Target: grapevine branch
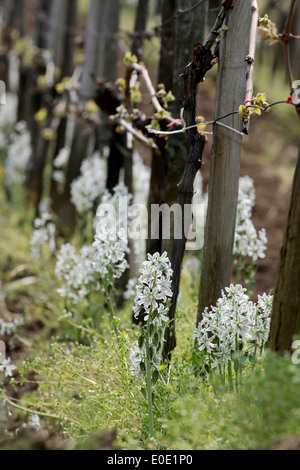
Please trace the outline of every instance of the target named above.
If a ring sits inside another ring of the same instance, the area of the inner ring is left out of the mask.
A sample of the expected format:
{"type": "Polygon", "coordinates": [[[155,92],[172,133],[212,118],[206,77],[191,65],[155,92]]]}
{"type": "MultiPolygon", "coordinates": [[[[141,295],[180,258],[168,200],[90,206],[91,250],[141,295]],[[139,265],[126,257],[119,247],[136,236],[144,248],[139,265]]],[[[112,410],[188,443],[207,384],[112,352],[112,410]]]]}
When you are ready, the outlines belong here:
{"type": "MultiPolygon", "coordinates": [[[[247,107],[251,106],[253,98],[254,82],[254,74],[255,58],[256,46],[257,28],[259,17],[259,12],[257,2],[257,0],[252,0],[252,20],[250,34],[250,39],[249,54],[246,60],[248,67],[247,78],[246,93],[246,97],[244,105],[247,107]]],[[[243,133],[247,135],[249,134],[250,119],[249,118],[247,122],[243,120],[243,133]]]]}
{"type": "MultiPolygon", "coordinates": [[[[245,108],[254,108],[259,109],[262,113],[267,111],[274,106],[280,104],[290,104],[295,105],[298,113],[298,107],[292,102],[288,101],[278,101],[264,107],[253,105],[254,74],[255,58],[257,32],[257,28],[259,17],[259,12],[257,2],[257,0],[252,0],[252,17],[250,37],[250,41],[249,54],[246,59],[248,66],[246,92],[246,98],[244,104],[245,108]]],[[[183,118],[172,121],[178,124],[180,123],[184,126],[180,129],[169,131],[158,131],[154,129],[149,129],[149,133],[155,135],[166,136],[184,133],[200,125],[220,125],[227,128],[235,133],[241,134],[239,131],[221,122],[220,121],[231,115],[239,114],[239,110],[216,119],[213,121],[206,121],[191,126],[187,126],[183,118]]],[[[286,66],[289,82],[291,89],[291,95],[295,92],[293,85],[293,79],[290,58],[289,41],[297,36],[291,35],[291,23],[295,5],[295,0],[292,0],[290,10],[286,24],[284,33],[280,36],[285,44],[286,66]]],[[[216,34],[222,26],[224,19],[224,9],[227,2],[224,2],[215,24],[206,42],[207,47],[212,47],[213,41],[216,34]]],[[[248,135],[250,122],[250,118],[247,119],[243,118],[243,130],[242,134],[248,135]]]]}
{"type": "MultiPolygon", "coordinates": [[[[179,203],[182,208],[188,207],[192,203],[193,195],[193,188],[196,175],[202,166],[202,157],[206,142],[206,137],[197,131],[196,114],[196,101],[198,86],[203,80],[207,72],[213,67],[215,56],[212,49],[223,30],[223,26],[226,15],[233,4],[233,0],[228,0],[223,2],[216,21],[204,45],[197,43],[194,48],[194,56],[192,62],[187,65],[183,73],[184,85],[184,109],[182,113],[183,121],[186,125],[189,147],[189,151],[182,179],[178,185],[178,197],[179,203]]],[[[187,240],[184,234],[181,240],[174,240],[172,255],[172,267],[173,271],[172,290],[173,294],[169,313],[170,327],[166,329],[165,338],[165,342],[163,354],[164,360],[169,360],[172,352],[176,346],[176,339],[175,324],[174,320],[177,307],[177,301],[179,293],[181,270],[187,240]]],[[[192,222],[192,212],[189,216],[192,222]]]]}
{"type": "Polygon", "coordinates": [[[137,71],[137,73],[141,75],[142,76],[148,90],[153,105],[157,113],[163,112],[164,110],[158,100],[156,91],[155,90],[148,72],[147,68],[143,65],[135,63],[136,64],[132,64],[132,68],[137,71]]]}
{"type": "Polygon", "coordinates": [[[282,35],[280,36],[284,44],[286,68],[288,77],[289,84],[292,92],[296,91],[293,87],[293,79],[291,63],[290,50],[289,44],[291,39],[291,25],[294,12],[296,3],[296,0],[291,0],[291,3],[289,12],[284,31],[282,35]]]}
{"type": "MultiPolygon", "coordinates": [[[[148,139],[142,134],[137,131],[133,126],[124,119],[122,118],[120,118],[117,120],[120,126],[124,127],[125,130],[129,133],[135,138],[142,143],[149,147],[150,144],[148,139]]],[[[155,143],[151,143],[151,147],[155,150],[158,150],[158,148],[156,144],[155,143]]]]}
{"type": "Polygon", "coordinates": [[[220,10],[214,25],[208,36],[206,41],[203,47],[208,50],[212,48],[215,43],[217,39],[220,35],[222,26],[223,26],[226,15],[229,9],[233,8],[233,0],[226,0],[222,2],[222,6],[220,10]]]}
{"type": "MultiPolygon", "coordinates": [[[[234,111],[211,121],[202,121],[198,123],[191,126],[187,126],[185,122],[181,119],[178,119],[172,122],[181,123],[185,126],[180,129],[172,131],[160,131],[153,129],[148,129],[148,132],[153,135],[164,136],[174,135],[184,133],[192,129],[200,127],[198,126],[215,125],[220,125],[240,135],[244,135],[246,132],[241,132],[231,127],[220,122],[221,121],[233,115],[238,115],[240,111],[234,111]]],[[[271,108],[280,104],[287,104],[292,105],[296,107],[294,103],[284,100],[280,100],[273,103],[264,108],[259,106],[253,105],[249,105],[249,107],[259,109],[263,113],[271,109],[271,108]]],[[[203,134],[211,134],[210,132],[200,131],[203,134]]]]}
{"type": "MultiPolygon", "coordinates": [[[[285,63],[288,80],[291,91],[291,97],[295,91],[291,62],[290,49],[290,40],[295,37],[291,34],[291,26],[294,12],[296,4],[296,0],[291,0],[289,12],[284,31],[279,37],[282,39],[284,45],[285,57],[285,63]]],[[[296,106],[296,110],[299,120],[300,118],[300,105],[296,106]]]]}

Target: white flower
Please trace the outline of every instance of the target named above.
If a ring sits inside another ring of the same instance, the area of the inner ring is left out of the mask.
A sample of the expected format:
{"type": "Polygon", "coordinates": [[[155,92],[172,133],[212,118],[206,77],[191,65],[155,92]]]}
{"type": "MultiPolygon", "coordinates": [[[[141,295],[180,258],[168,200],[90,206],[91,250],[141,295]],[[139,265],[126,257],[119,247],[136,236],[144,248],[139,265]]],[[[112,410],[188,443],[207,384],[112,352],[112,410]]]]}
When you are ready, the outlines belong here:
{"type": "Polygon", "coordinates": [[[215,347],[216,349],[216,345],[213,341],[215,337],[214,335],[208,336],[208,332],[207,330],[201,331],[201,323],[196,330],[195,328],[194,331],[195,335],[194,333],[193,339],[197,339],[199,350],[200,351],[206,350],[209,354],[215,347]]]}
{"type": "Polygon", "coordinates": [[[68,164],[70,155],[70,151],[71,151],[69,147],[65,147],[60,150],[53,163],[53,164],[55,168],[60,170],[66,166],[68,164]]]}
{"type": "MultiPolygon", "coordinates": [[[[28,423],[23,423],[22,426],[23,429],[27,429],[25,428],[31,429],[37,432],[40,431],[41,427],[40,420],[39,416],[35,414],[36,415],[30,415],[29,420],[28,418],[28,423]]],[[[16,434],[17,435],[18,435],[20,430],[18,427],[15,432],[16,434]]]]}
{"type": "Polygon", "coordinates": [[[168,315],[169,309],[169,307],[167,307],[163,304],[160,304],[158,308],[154,313],[152,322],[157,326],[160,328],[162,328],[168,323],[169,319],[168,315]]]}
{"type": "MultiPolygon", "coordinates": [[[[266,232],[263,228],[258,234],[251,220],[256,198],[254,185],[254,181],[248,176],[240,177],[239,184],[239,190],[236,225],[235,232],[234,251],[233,253],[236,261],[238,257],[250,257],[254,263],[259,259],[264,258],[267,247],[267,241],[266,232]]],[[[204,204],[207,208],[208,194],[203,194],[203,185],[201,172],[198,172],[195,180],[194,191],[195,195],[194,196],[193,204],[204,204]]]]}
{"type": "Polygon", "coordinates": [[[265,293],[262,296],[258,296],[258,306],[260,313],[263,317],[269,317],[271,314],[272,309],[273,305],[273,296],[272,296],[265,293]]]}
{"type": "MultiPolygon", "coordinates": [[[[247,296],[244,296],[247,290],[240,285],[235,285],[231,284],[229,288],[227,287],[226,286],[225,291],[230,295],[228,296],[233,297],[238,296],[236,297],[240,300],[239,301],[244,298],[246,300],[247,300],[247,296]]],[[[225,299],[223,295],[223,300],[225,299]]]]}
{"type": "Polygon", "coordinates": [[[36,431],[39,431],[41,428],[40,419],[38,415],[31,415],[28,420],[28,424],[27,427],[32,429],[36,431]]]}
{"type": "Polygon", "coordinates": [[[66,179],[65,176],[64,172],[60,171],[61,170],[55,170],[57,171],[53,171],[52,176],[53,181],[54,181],[60,184],[64,184],[66,179]]]}
{"type": "Polygon", "coordinates": [[[223,365],[227,366],[228,364],[232,359],[231,355],[229,350],[226,350],[222,348],[220,350],[214,353],[213,358],[211,365],[212,368],[215,369],[219,367],[219,365],[223,365]]]}
{"type": "Polygon", "coordinates": [[[41,201],[39,205],[39,213],[43,214],[47,214],[47,218],[48,216],[50,221],[51,217],[50,214],[52,201],[51,198],[47,197],[44,197],[41,201]]]}
{"type": "Polygon", "coordinates": [[[172,283],[171,278],[172,272],[171,265],[166,252],[161,255],[157,253],[152,256],[148,253],[148,261],[143,262],[143,266],[139,273],[141,273],[137,287],[137,294],[135,300],[135,315],[137,319],[140,312],[144,310],[147,316],[154,313],[162,302],[166,302],[168,298],[172,298],[172,292],[171,287],[172,283]]]}
{"type": "Polygon", "coordinates": [[[94,282],[94,276],[95,272],[93,259],[95,252],[93,246],[83,246],[78,254],[75,247],[70,244],[64,244],[61,248],[57,256],[57,261],[55,269],[55,273],[58,279],[62,282],[62,286],[57,291],[59,295],[63,298],[71,300],[75,304],[85,300],[89,292],[90,285],[94,282]]]}
{"type": "Polygon", "coordinates": [[[135,372],[135,375],[142,375],[146,371],[141,371],[140,362],[145,363],[147,357],[151,370],[157,370],[162,360],[162,352],[164,340],[165,329],[169,321],[168,313],[169,311],[169,300],[172,296],[171,283],[171,278],[172,272],[171,265],[166,253],[161,254],[157,253],[152,256],[148,253],[148,261],[145,261],[140,271],[141,274],[137,284],[135,301],[133,309],[134,316],[137,320],[143,313],[143,320],[148,324],[142,331],[142,335],[139,342],[134,347],[131,357],[132,368],[135,372]]]}
{"type": "Polygon", "coordinates": [[[263,228],[258,234],[251,220],[253,210],[255,203],[255,192],[253,180],[247,176],[240,179],[236,226],[234,248],[234,256],[237,257],[241,256],[245,257],[249,256],[255,263],[259,259],[264,259],[267,246],[267,241],[266,232],[263,228]]]}
{"type": "Polygon", "coordinates": [[[261,259],[265,258],[265,253],[267,245],[267,240],[266,231],[267,230],[263,229],[258,233],[257,241],[256,239],[256,245],[254,249],[254,260],[261,259]]]}
{"type": "Polygon", "coordinates": [[[142,378],[143,374],[140,367],[140,363],[142,362],[142,358],[141,351],[138,345],[138,342],[134,342],[131,349],[129,357],[130,363],[130,370],[131,374],[139,378],[142,378]]]}
{"type": "Polygon", "coordinates": [[[11,135],[10,142],[7,148],[7,154],[5,162],[5,185],[10,186],[15,183],[22,184],[25,182],[26,170],[27,170],[32,153],[31,143],[31,139],[30,134],[25,124],[22,126],[18,126],[15,133],[11,135]]]}
{"type": "Polygon", "coordinates": [[[81,176],[74,181],[71,186],[71,199],[79,214],[83,214],[93,209],[95,204],[104,192],[106,181],[105,177],[106,173],[106,162],[97,152],[90,158],[83,161],[81,169],[81,176]]]}
{"type": "Polygon", "coordinates": [[[256,344],[260,349],[265,345],[268,339],[270,328],[270,318],[272,307],[273,297],[265,295],[259,296],[257,304],[253,303],[246,294],[246,290],[240,285],[230,285],[230,287],[226,288],[218,302],[216,307],[206,308],[202,315],[202,320],[196,329],[194,329],[194,338],[197,342],[199,350],[206,354],[206,360],[213,369],[221,365],[226,365],[235,353],[249,351],[254,349],[256,344]]]}
{"type": "Polygon", "coordinates": [[[16,366],[11,364],[11,359],[9,358],[7,359],[5,359],[3,363],[0,366],[0,371],[5,373],[5,377],[12,377],[13,373],[13,371],[17,369],[17,367],[16,366]]]}
{"type": "Polygon", "coordinates": [[[128,209],[131,203],[133,196],[129,192],[123,181],[113,189],[113,194],[106,190],[103,195],[99,204],[94,221],[94,227],[96,232],[104,230],[104,225],[109,230],[119,231],[121,228],[127,232],[129,221],[128,209]]]}
{"type": "Polygon", "coordinates": [[[111,279],[119,279],[129,266],[126,260],[126,253],[128,253],[128,246],[124,230],[120,229],[117,233],[113,230],[102,229],[98,223],[98,230],[95,236],[95,240],[93,246],[94,250],[93,265],[95,272],[99,273],[103,281],[107,275],[111,275],[111,279]]]}
{"type": "MultiPolygon", "coordinates": [[[[6,150],[10,142],[10,137],[16,130],[18,133],[18,125],[15,124],[17,119],[18,98],[17,94],[13,93],[6,93],[6,106],[1,106],[0,121],[0,149],[6,150]]],[[[24,130],[20,125],[20,133],[24,130]]],[[[25,123],[22,121],[23,128],[25,123]]]]}
{"type": "Polygon", "coordinates": [[[0,336],[2,336],[6,335],[11,336],[16,330],[19,326],[23,324],[23,319],[15,319],[12,321],[7,322],[2,318],[0,318],[0,336]]]}
{"type": "Polygon", "coordinates": [[[55,237],[56,227],[52,220],[51,216],[48,212],[44,212],[40,218],[35,219],[34,224],[34,230],[32,234],[30,242],[31,250],[31,254],[34,259],[38,260],[40,256],[41,245],[47,244],[49,248],[50,253],[53,254],[56,249],[56,244],[55,237]]]}

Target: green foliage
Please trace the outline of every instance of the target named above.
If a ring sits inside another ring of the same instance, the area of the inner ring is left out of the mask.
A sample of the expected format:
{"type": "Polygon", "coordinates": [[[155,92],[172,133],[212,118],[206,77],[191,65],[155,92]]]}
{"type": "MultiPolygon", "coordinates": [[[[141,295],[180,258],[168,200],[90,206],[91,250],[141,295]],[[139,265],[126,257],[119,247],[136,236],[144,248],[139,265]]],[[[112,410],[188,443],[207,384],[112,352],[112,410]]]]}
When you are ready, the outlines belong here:
{"type": "Polygon", "coordinates": [[[265,14],[263,18],[259,18],[258,25],[259,36],[261,41],[268,41],[275,42],[280,40],[277,30],[276,24],[272,22],[269,18],[267,14],[265,14]]]}
{"type": "Polygon", "coordinates": [[[124,62],[127,67],[133,66],[132,65],[137,63],[138,61],[137,57],[134,55],[133,55],[128,51],[127,53],[126,51],[124,62]]]}
{"type": "MultiPolygon", "coordinates": [[[[41,264],[34,264],[29,257],[29,243],[32,227],[21,189],[17,187],[13,195],[14,206],[0,200],[0,253],[0,280],[14,307],[19,307],[20,298],[27,298],[28,304],[22,305],[27,323],[41,322],[42,330],[21,341],[29,347],[26,351],[27,361],[18,363],[18,376],[10,383],[21,395],[18,412],[25,420],[27,410],[41,414],[42,427],[56,430],[57,423],[49,419],[50,414],[59,417],[60,426],[65,438],[75,439],[79,442],[77,448],[98,448],[94,437],[100,430],[115,429],[117,434],[117,444],[126,449],[168,449],[172,450],[229,449],[267,449],[280,438],[299,433],[300,398],[299,394],[300,372],[299,366],[293,365],[289,356],[281,358],[269,353],[257,363],[248,364],[237,393],[219,382],[217,376],[202,377],[196,374],[204,364],[201,355],[195,351],[192,336],[197,308],[197,291],[200,280],[183,275],[182,289],[176,321],[177,329],[177,348],[173,354],[170,368],[166,363],[153,371],[151,378],[155,395],[153,410],[156,439],[149,439],[148,423],[147,394],[143,397],[136,379],[130,372],[129,360],[132,343],[140,338],[140,329],[131,327],[132,307],[130,303],[117,312],[111,324],[103,295],[93,292],[86,306],[83,302],[72,312],[66,311],[63,301],[55,294],[58,285],[54,275],[55,260],[44,251],[41,264]],[[17,271],[19,284],[10,285],[12,269],[25,263],[36,277],[37,283],[29,287],[22,283],[24,271],[17,271]],[[37,390],[26,392],[31,384],[37,385],[37,390]]],[[[274,109],[277,132],[283,146],[299,130],[291,125],[292,107],[284,106],[274,109]]],[[[242,107],[239,112],[245,119],[267,107],[265,94],[258,94],[251,104],[260,108],[242,107]]],[[[288,96],[289,90],[271,82],[262,87],[276,99],[288,96]]],[[[159,43],[156,38],[145,43],[145,61],[157,62],[156,48],[159,43]]],[[[30,64],[37,50],[19,40],[16,47],[24,56],[24,62],[30,64]]],[[[274,25],[266,17],[261,20],[261,34],[272,36],[267,39],[276,39],[274,25]]],[[[161,85],[157,95],[166,110],[175,97],[161,85]]],[[[164,109],[151,122],[151,128],[161,130],[161,123],[171,115],[164,109]]],[[[180,140],[172,136],[166,141],[171,157],[175,157],[180,140]]],[[[138,81],[131,91],[131,101],[138,104],[142,98],[138,81]]],[[[41,108],[34,117],[41,126],[47,123],[47,110],[41,108]]],[[[266,59],[257,70],[258,82],[265,81],[265,72],[269,65],[266,59]]],[[[7,416],[0,396],[0,431],[6,426],[7,416]]],[[[88,10],[88,0],[80,0],[80,15],[85,16],[88,10]]],[[[127,110],[123,104],[116,112],[130,122],[127,110]]],[[[92,115],[98,111],[93,102],[88,102],[87,112],[92,115]]],[[[128,66],[135,64],[137,59],[128,54],[125,61],[128,66]]],[[[58,84],[57,92],[64,92],[68,78],[58,84]]],[[[270,148],[270,133],[266,132],[264,138],[266,148],[270,148]]],[[[126,82],[118,81],[119,90],[124,93],[126,82]]],[[[45,86],[45,76],[40,76],[39,85],[45,86]]],[[[58,116],[63,116],[66,109],[57,109],[58,116]]],[[[199,118],[199,131],[203,130],[201,124],[204,120],[199,118]]],[[[123,16],[128,13],[129,8],[123,9],[123,16]]]]}
{"type": "Polygon", "coordinates": [[[48,413],[54,412],[61,417],[61,421],[64,432],[67,437],[77,438],[83,435],[87,436],[92,433],[103,429],[116,427],[122,431],[126,430],[130,431],[130,426],[136,427],[134,415],[138,415],[137,404],[133,392],[133,386],[126,373],[125,365],[122,361],[121,351],[125,342],[124,337],[118,346],[119,350],[115,348],[113,341],[95,341],[91,347],[77,345],[53,344],[49,350],[49,353],[24,366],[24,373],[32,371],[36,372],[40,384],[36,399],[36,405],[32,404],[33,407],[38,406],[39,410],[44,410],[48,413]]]}
{"type": "MultiPolygon", "coordinates": [[[[89,346],[67,343],[54,343],[41,355],[37,355],[34,360],[29,361],[20,366],[21,384],[26,384],[28,376],[34,375],[39,387],[36,393],[23,398],[22,402],[24,406],[34,411],[59,416],[65,438],[80,439],[100,430],[107,429],[118,429],[118,443],[124,448],[132,446],[136,448],[142,448],[148,445],[148,428],[147,401],[140,392],[136,378],[131,375],[129,369],[128,357],[132,341],[132,332],[124,330],[118,337],[117,342],[115,336],[106,331],[105,338],[96,340],[89,346]]],[[[187,390],[187,385],[192,379],[185,372],[189,355],[177,356],[174,362],[174,367],[177,371],[171,379],[168,386],[168,368],[161,367],[160,373],[164,378],[164,383],[157,382],[155,389],[154,413],[156,433],[161,429],[161,417],[172,413],[172,404],[176,397],[179,390],[187,390]]]]}
{"type": "MultiPolygon", "coordinates": [[[[129,355],[132,342],[140,337],[140,328],[132,329],[130,303],[117,312],[119,319],[116,323],[117,336],[111,329],[107,315],[103,317],[101,330],[94,330],[86,323],[91,315],[91,307],[80,307],[78,321],[83,329],[77,337],[78,328],[67,323],[68,319],[58,321],[58,313],[63,311],[63,306],[55,298],[55,280],[53,276],[53,263],[48,261],[42,267],[34,266],[40,282],[28,291],[36,302],[28,307],[27,319],[42,319],[46,329],[37,336],[30,338],[31,346],[27,351],[28,362],[18,364],[19,375],[12,383],[23,395],[19,404],[30,411],[58,416],[64,437],[77,440],[79,446],[92,448],[95,444],[87,440],[93,434],[105,429],[117,429],[117,445],[125,449],[167,449],[171,450],[224,449],[267,449],[280,438],[299,433],[300,398],[299,394],[300,368],[292,364],[290,357],[280,358],[269,353],[262,361],[246,369],[238,394],[222,386],[216,377],[208,381],[194,374],[201,364],[201,357],[195,353],[191,339],[197,305],[196,292],[198,282],[193,291],[188,277],[183,274],[183,288],[177,315],[178,346],[173,355],[171,368],[164,366],[159,369],[163,379],[155,384],[154,421],[156,439],[148,439],[148,425],[147,402],[140,392],[136,379],[129,372],[129,355]],[[35,392],[25,392],[33,381],[39,386],[35,392]],[[51,344],[49,346],[49,333],[52,326],[51,344]]],[[[21,218],[15,216],[15,224],[5,226],[6,240],[14,233],[20,244],[11,263],[29,261],[25,255],[30,227],[24,226],[21,235],[16,228],[21,218]]],[[[57,429],[57,420],[41,417],[42,428],[57,429]]],[[[7,218],[9,214],[8,206],[2,205],[7,218]]],[[[16,411],[26,421],[26,412],[16,411]]],[[[5,241],[1,238],[2,245],[6,251],[5,241]]],[[[97,309],[96,299],[93,308],[97,309]]]]}
{"type": "Polygon", "coordinates": [[[159,439],[163,446],[177,450],[241,450],[268,449],[281,437],[299,434],[300,398],[299,394],[300,368],[292,364],[290,357],[279,358],[275,355],[268,353],[260,364],[244,377],[239,394],[230,393],[215,381],[208,387],[203,386],[199,388],[196,394],[189,393],[176,401],[174,405],[174,416],[163,419],[163,431],[159,439]]]}
{"type": "Polygon", "coordinates": [[[155,439],[148,439],[147,402],[139,392],[135,379],[128,374],[128,355],[132,332],[123,332],[116,343],[115,338],[108,335],[106,340],[95,341],[91,347],[67,344],[53,344],[47,353],[24,365],[22,374],[35,372],[40,387],[36,393],[25,398],[25,405],[31,409],[60,416],[61,424],[65,437],[80,440],[94,433],[107,428],[117,430],[117,444],[124,449],[191,450],[225,450],[268,449],[281,438],[299,433],[300,398],[299,394],[300,368],[292,364],[290,357],[280,357],[269,353],[245,374],[238,394],[223,386],[215,375],[208,382],[194,374],[195,356],[191,343],[185,350],[175,352],[170,370],[161,368],[165,383],[158,382],[156,386],[154,411],[155,439]]]}
{"type": "Polygon", "coordinates": [[[256,97],[253,98],[251,103],[254,107],[247,105],[249,106],[241,105],[239,108],[239,115],[242,116],[245,122],[248,122],[251,115],[256,114],[260,116],[261,116],[263,110],[267,109],[269,105],[266,101],[267,98],[265,93],[258,93],[256,97]]]}

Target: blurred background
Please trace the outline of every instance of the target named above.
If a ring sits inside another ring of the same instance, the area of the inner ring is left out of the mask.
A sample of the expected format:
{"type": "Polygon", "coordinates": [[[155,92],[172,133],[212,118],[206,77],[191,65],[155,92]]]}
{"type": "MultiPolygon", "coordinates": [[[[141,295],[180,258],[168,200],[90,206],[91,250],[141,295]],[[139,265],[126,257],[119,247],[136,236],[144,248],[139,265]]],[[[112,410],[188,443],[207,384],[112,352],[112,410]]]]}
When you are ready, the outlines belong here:
{"type": "MultiPolygon", "coordinates": [[[[163,75],[168,81],[168,70],[163,74],[161,64],[161,51],[162,41],[168,53],[172,54],[171,30],[178,17],[171,14],[175,7],[191,6],[191,2],[171,2],[164,0],[98,1],[98,7],[90,0],[0,0],[1,37],[0,58],[0,79],[7,85],[7,106],[1,106],[0,115],[2,160],[4,159],[6,145],[11,131],[7,123],[26,122],[30,130],[36,160],[26,183],[30,200],[36,208],[41,201],[40,174],[40,155],[46,155],[51,145],[51,132],[46,144],[40,141],[41,128],[37,120],[44,117],[38,112],[53,106],[59,87],[64,87],[64,80],[79,73],[81,84],[79,95],[83,102],[96,98],[95,79],[114,83],[118,77],[124,77],[124,56],[127,51],[133,51],[142,58],[149,70],[153,83],[157,83],[163,75]],[[89,72],[94,69],[94,78],[89,72]]],[[[280,104],[261,117],[253,118],[249,136],[244,139],[241,173],[253,178],[256,191],[256,204],[253,216],[254,224],[257,230],[266,228],[268,240],[267,256],[260,263],[257,275],[257,293],[270,292],[274,286],[279,255],[289,207],[291,187],[299,146],[299,127],[293,108],[280,104]]],[[[269,103],[287,99],[290,93],[286,77],[282,44],[258,43],[255,76],[255,92],[265,92],[269,103]]],[[[216,70],[212,69],[199,93],[199,113],[207,119],[211,119],[214,114],[215,82],[216,70]]],[[[266,13],[277,24],[278,32],[282,31],[286,20],[289,1],[259,0],[260,17],[266,13]]],[[[67,210],[52,182],[54,209],[66,221],[74,216],[69,205],[67,210]]],[[[75,141],[81,155],[74,156],[71,173],[66,176],[72,180],[78,176],[87,140],[75,141]]],[[[292,66],[295,79],[300,79],[300,40],[292,42],[292,66]]],[[[209,136],[202,172],[205,191],[209,183],[211,140],[209,136]]],[[[221,3],[219,0],[210,0],[206,29],[211,28],[221,3]]],[[[103,128],[95,143],[102,152],[111,137],[103,128]]],[[[300,6],[298,1],[292,29],[295,35],[300,34],[300,6]]],[[[152,152],[141,146],[139,150],[144,163],[150,167],[152,152]]],[[[144,89],[142,89],[143,99],[141,107],[146,113],[151,113],[151,105],[144,89]]],[[[55,154],[66,144],[57,138],[55,154]]],[[[48,123],[43,129],[44,136],[52,130],[48,123]]],[[[190,43],[190,55],[192,59],[193,43],[190,43]]],[[[61,124],[55,131],[60,136],[61,124]]]]}

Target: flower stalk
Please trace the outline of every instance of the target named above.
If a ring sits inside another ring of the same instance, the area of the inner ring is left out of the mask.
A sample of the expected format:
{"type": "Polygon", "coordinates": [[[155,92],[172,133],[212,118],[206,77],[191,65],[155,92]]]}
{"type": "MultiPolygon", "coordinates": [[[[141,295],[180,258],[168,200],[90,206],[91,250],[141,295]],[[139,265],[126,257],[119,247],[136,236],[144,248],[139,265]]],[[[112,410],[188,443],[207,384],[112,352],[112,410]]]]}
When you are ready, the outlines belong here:
{"type": "Polygon", "coordinates": [[[220,375],[222,383],[226,382],[227,377],[229,387],[238,391],[242,370],[246,361],[256,356],[258,350],[262,354],[269,335],[270,325],[270,316],[272,308],[273,297],[265,295],[259,296],[257,304],[253,303],[246,294],[246,290],[240,285],[232,285],[223,292],[215,307],[205,309],[202,320],[194,331],[194,337],[198,350],[201,354],[203,361],[203,369],[211,373],[217,370],[220,375]]]}
{"type": "Polygon", "coordinates": [[[172,272],[171,265],[166,253],[161,254],[157,253],[154,256],[148,255],[148,260],[143,263],[136,289],[136,293],[135,304],[133,309],[135,318],[146,323],[142,330],[139,340],[133,346],[131,353],[131,372],[146,384],[145,396],[147,400],[148,411],[149,433],[150,438],[154,438],[154,416],[153,409],[155,405],[153,389],[160,376],[159,368],[162,363],[162,353],[165,330],[169,322],[168,314],[169,308],[169,300],[172,296],[171,285],[171,280],[172,272]]]}

